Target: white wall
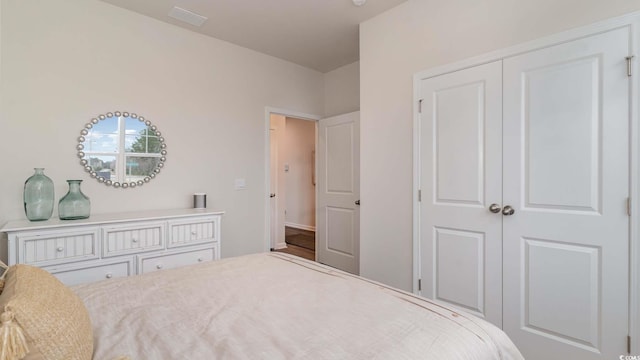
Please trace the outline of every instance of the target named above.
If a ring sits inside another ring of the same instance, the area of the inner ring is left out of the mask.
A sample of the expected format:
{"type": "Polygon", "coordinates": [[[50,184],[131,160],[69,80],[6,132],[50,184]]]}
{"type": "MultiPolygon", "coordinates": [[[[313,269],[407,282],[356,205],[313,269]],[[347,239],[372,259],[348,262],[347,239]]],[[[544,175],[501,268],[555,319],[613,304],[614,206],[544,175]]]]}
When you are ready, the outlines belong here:
{"type": "Polygon", "coordinates": [[[408,290],[412,289],[412,106],[413,92],[412,77],[416,72],[502,48],[575,27],[640,9],[638,0],[487,0],[479,1],[457,0],[411,0],[362,24],[360,28],[361,120],[361,196],[363,204],[361,211],[361,275],[408,290]]]}
{"type": "Polygon", "coordinates": [[[209,209],[224,210],[222,233],[222,257],[262,251],[265,243],[264,185],[266,180],[264,118],[265,106],[316,114],[323,113],[324,78],[321,73],[124,10],[96,0],[1,0],[1,14],[0,155],[0,225],[9,220],[25,218],[22,202],[23,183],[33,172],[33,167],[44,167],[47,174],[54,180],[57,200],[66,192],[66,178],[84,178],[83,190],[91,199],[93,213],[191,207],[192,192],[207,192],[209,209]],[[80,128],[97,114],[115,110],[137,112],[153,121],[164,134],[168,148],[167,163],[162,173],[149,184],[137,189],[113,189],[92,181],[78,164],[75,147],[80,128]],[[234,191],[235,178],[246,178],[247,190],[234,191]]]}
{"type": "Polygon", "coordinates": [[[315,230],[315,194],[316,188],[313,183],[314,159],[316,132],[316,122],[286,117],[285,152],[285,162],[289,167],[289,171],[284,174],[286,190],[286,215],[285,219],[286,225],[309,230],[315,230]]]}
{"type": "Polygon", "coordinates": [[[360,110],[360,62],[354,62],[324,74],[325,87],[324,92],[325,103],[324,110],[325,117],[328,117],[360,110]]]}

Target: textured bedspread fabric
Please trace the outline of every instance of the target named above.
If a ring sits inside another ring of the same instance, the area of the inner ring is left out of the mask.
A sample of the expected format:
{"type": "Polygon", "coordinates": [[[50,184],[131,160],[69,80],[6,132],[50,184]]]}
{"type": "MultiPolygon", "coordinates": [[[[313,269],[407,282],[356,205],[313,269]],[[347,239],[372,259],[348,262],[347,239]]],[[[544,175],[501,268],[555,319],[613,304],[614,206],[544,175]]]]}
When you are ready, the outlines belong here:
{"type": "Polygon", "coordinates": [[[281,253],[270,253],[244,256],[142,275],[73,287],[88,307],[94,330],[94,359],[99,360],[125,355],[136,360],[175,359],[496,359],[523,359],[518,351],[503,332],[485,321],[394,289],[315,263],[281,253]]]}

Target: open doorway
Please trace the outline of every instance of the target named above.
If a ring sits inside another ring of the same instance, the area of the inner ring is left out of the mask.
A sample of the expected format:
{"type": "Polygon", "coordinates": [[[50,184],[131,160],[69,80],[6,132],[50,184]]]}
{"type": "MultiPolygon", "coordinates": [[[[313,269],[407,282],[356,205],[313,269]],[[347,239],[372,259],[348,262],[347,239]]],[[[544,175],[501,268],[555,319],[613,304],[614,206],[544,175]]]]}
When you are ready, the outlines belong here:
{"type": "MultiPolygon", "coordinates": [[[[282,181],[286,176],[286,162],[283,156],[278,155],[279,159],[272,166],[270,149],[280,147],[273,142],[282,143],[285,135],[273,135],[271,123],[271,115],[282,116],[286,125],[286,118],[293,118],[313,124],[315,132],[314,138],[315,158],[312,173],[316,185],[313,189],[315,194],[314,215],[315,245],[316,252],[311,256],[318,262],[355,274],[359,274],[359,208],[360,204],[359,193],[359,111],[321,119],[320,117],[266,108],[265,127],[265,162],[267,173],[265,184],[265,220],[265,251],[287,249],[293,248],[286,243],[286,234],[285,223],[305,230],[303,224],[294,219],[287,206],[287,194],[282,181]]],[[[287,169],[291,172],[291,163],[287,169]]]]}
{"type": "Polygon", "coordinates": [[[268,245],[270,250],[284,252],[299,256],[311,260],[315,260],[316,192],[316,162],[315,157],[317,133],[316,122],[319,117],[291,112],[267,109],[268,132],[267,145],[268,151],[266,160],[268,165],[268,204],[267,225],[268,245]]]}

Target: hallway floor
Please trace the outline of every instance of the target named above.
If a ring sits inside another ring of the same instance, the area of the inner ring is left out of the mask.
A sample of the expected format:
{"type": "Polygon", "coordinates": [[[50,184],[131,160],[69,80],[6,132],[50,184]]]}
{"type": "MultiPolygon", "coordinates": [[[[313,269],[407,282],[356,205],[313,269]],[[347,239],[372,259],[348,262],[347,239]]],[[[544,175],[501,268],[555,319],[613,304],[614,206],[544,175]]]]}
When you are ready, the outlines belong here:
{"type": "Polygon", "coordinates": [[[301,257],[315,262],[315,232],[288,227],[285,227],[285,241],[287,244],[287,248],[275,250],[277,252],[282,252],[301,257]]]}

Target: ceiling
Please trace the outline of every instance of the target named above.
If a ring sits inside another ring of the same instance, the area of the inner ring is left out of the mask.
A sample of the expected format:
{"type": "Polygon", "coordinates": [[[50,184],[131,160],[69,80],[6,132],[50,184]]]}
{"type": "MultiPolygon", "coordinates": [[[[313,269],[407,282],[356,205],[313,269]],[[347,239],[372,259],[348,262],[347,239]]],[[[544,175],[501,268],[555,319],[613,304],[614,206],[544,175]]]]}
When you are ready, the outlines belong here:
{"type": "Polygon", "coordinates": [[[289,61],[324,73],[359,60],[359,41],[358,24],[406,1],[407,0],[370,0],[363,6],[357,7],[349,0],[101,0],[113,5],[155,18],[159,20],[289,61]],[[175,6],[209,18],[200,28],[168,17],[168,12],[175,6]]]}

